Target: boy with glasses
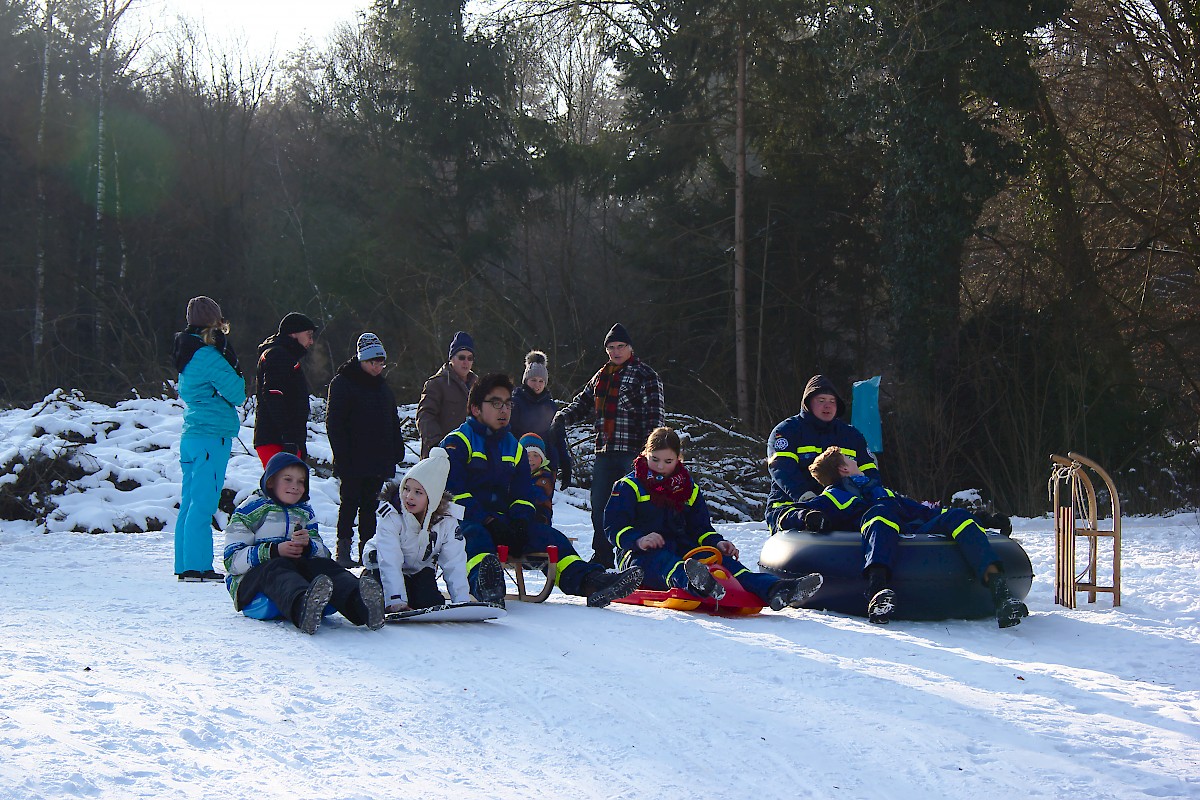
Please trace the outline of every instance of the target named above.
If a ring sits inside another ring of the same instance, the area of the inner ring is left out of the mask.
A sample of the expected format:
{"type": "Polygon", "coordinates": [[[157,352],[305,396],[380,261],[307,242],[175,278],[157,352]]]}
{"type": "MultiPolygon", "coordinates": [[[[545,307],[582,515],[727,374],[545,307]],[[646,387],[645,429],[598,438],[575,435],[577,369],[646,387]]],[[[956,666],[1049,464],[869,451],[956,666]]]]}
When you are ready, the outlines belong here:
{"type": "Polygon", "coordinates": [[[506,374],[491,374],[478,381],[471,389],[468,402],[470,417],[440,443],[450,458],[450,471],[446,486],[456,502],[465,509],[459,531],[465,537],[469,585],[473,594],[479,601],[503,603],[504,587],[502,569],[494,552],[497,545],[506,545],[514,556],[543,551],[552,544],[559,549],[557,572],[548,576],[564,593],[587,597],[587,606],[602,607],[636,590],[644,576],[640,566],[617,572],[607,572],[603,567],[582,560],[562,532],[535,521],[536,502],[541,493],[533,483],[527,459],[517,439],[509,431],[513,384],[506,374]]]}
{"type": "Polygon", "coordinates": [[[478,377],[474,371],[475,349],[473,339],[467,332],[457,331],[450,344],[447,362],[432,376],[426,379],[416,413],[417,426],[421,436],[421,459],[427,457],[430,449],[438,445],[440,441],[466,419],[468,396],[478,377]]]}

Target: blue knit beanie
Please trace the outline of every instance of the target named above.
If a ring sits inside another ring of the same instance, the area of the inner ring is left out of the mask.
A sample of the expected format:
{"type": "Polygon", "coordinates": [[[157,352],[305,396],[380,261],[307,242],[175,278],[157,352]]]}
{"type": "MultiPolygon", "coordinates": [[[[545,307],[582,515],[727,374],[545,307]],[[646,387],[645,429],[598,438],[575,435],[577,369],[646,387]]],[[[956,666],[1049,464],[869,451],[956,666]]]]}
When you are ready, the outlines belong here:
{"type": "Polygon", "coordinates": [[[472,337],[466,331],[457,331],[451,342],[447,360],[452,360],[455,354],[460,351],[465,350],[475,354],[475,346],[472,337]]]}
{"type": "Polygon", "coordinates": [[[267,463],[260,481],[259,487],[263,494],[278,502],[278,498],[271,492],[267,485],[268,481],[282,470],[290,466],[297,465],[304,468],[306,478],[305,482],[306,488],[301,502],[307,501],[310,497],[309,486],[310,471],[307,464],[301,459],[295,455],[285,451],[276,454],[269,459],[267,463]]]}

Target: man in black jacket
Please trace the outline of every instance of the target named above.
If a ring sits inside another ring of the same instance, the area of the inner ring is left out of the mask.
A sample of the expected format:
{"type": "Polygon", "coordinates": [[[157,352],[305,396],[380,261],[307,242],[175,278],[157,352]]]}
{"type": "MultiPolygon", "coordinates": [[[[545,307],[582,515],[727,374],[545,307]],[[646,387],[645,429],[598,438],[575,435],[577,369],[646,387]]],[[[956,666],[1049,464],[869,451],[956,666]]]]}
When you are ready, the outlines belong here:
{"type": "MultiPolygon", "coordinates": [[[[384,481],[394,476],[398,464],[404,459],[405,451],[395,397],[382,374],[386,363],[386,353],[380,339],[369,331],[358,338],[356,356],[340,366],[329,385],[326,421],[328,436],[334,459],[334,470],[339,480],[340,509],[338,514],[336,561],[346,568],[356,565],[351,556],[351,546],[356,516],[359,524],[358,556],[361,563],[363,546],[375,535],[378,496],[384,481]]],[[[429,498],[435,507],[440,498],[429,498]]]]}
{"type": "Polygon", "coordinates": [[[307,423],[309,412],[309,387],[300,363],[315,339],[316,324],[309,317],[297,312],[291,312],[284,316],[279,325],[278,331],[260,344],[256,375],[256,392],[257,408],[253,444],[264,466],[273,455],[282,451],[290,452],[303,459],[306,453],[307,423]]]}

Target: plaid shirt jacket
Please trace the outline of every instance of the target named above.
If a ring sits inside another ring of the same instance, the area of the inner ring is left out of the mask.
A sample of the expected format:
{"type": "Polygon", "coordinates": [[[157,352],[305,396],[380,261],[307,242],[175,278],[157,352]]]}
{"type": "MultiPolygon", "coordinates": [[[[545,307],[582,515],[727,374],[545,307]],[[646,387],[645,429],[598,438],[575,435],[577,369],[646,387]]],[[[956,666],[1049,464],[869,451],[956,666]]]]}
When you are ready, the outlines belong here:
{"type": "Polygon", "coordinates": [[[590,379],[585,387],[568,405],[558,412],[555,420],[569,424],[578,423],[591,415],[596,433],[595,452],[640,452],[651,432],[656,428],[665,425],[665,409],[662,384],[656,372],[635,356],[620,370],[617,409],[614,432],[611,440],[605,442],[603,416],[596,411],[595,389],[603,368],[590,379]]]}

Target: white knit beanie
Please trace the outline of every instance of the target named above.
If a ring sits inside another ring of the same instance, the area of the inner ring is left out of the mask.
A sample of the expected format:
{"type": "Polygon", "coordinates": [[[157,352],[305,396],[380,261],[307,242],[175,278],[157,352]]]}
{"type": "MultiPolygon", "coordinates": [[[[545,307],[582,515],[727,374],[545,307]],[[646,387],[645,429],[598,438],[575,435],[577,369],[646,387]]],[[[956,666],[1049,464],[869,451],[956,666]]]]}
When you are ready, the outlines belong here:
{"type": "Polygon", "coordinates": [[[404,481],[411,479],[421,484],[428,497],[429,508],[426,513],[422,529],[427,530],[433,513],[440,503],[445,490],[450,468],[450,464],[447,451],[440,447],[433,447],[426,458],[418,462],[405,473],[401,482],[402,488],[404,481]]]}
{"type": "Polygon", "coordinates": [[[361,335],[357,341],[357,356],[359,361],[367,361],[374,358],[386,358],[386,352],[380,340],[374,333],[366,332],[361,335]]]}

